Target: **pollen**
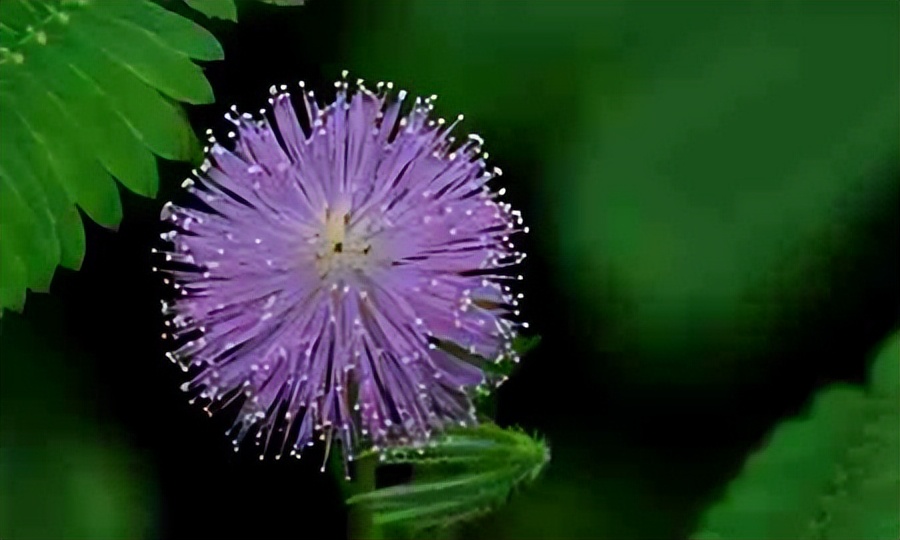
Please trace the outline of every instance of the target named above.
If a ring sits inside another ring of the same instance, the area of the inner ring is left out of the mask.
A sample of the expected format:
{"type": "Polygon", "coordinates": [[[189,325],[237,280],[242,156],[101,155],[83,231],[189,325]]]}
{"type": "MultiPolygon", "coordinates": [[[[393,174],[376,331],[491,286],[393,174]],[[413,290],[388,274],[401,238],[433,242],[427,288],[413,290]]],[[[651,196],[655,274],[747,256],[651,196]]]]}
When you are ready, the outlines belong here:
{"type": "Polygon", "coordinates": [[[326,212],[321,238],[314,259],[314,263],[321,278],[330,278],[336,285],[335,278],[346,283],[349,271],[365,271],[368,265],[375,264],[375,260],[371,253],[371,244],[362,232],[350,227],[351,217],[348,212],[326,212]]]}

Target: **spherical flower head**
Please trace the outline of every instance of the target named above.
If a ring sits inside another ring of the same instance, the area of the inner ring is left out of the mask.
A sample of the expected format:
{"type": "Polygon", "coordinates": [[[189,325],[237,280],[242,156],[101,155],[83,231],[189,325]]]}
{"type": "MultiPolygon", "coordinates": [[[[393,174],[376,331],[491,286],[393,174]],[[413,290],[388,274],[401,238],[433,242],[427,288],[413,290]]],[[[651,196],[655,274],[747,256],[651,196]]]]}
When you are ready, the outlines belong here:
{"type": "Polygon", "coordinates": [[[236,126],[230,150],[211,139],[204,165],[184,185],[191,195],[184,205],[166,204],[161,217],[173,227],[161,236],[168,242],[160,268],[176,290],[176,300],[162,303],[169,336],[175,343],[169,356],[193,375],[183,387],[211,413],[237,401],[241,407],[233,429],[235,450],[248,433],[255,432],[263,454],[272,446],[278,458],[287,448],[296,456],[316,439],[340,441],[348,461],[363,442],[375,447],[419,443],[447,425],[475,423],[471,390],[491,382],[481,362],[518,359],[510,344],[521,324],[513,321],[517,303],[505,282],[519,278],[508,271],[523,258],[508,240],[521,229],[521,218],[486,185],[500,170],[487,170],[478,135],[457,143],[450,134],[455,124],[429,118],[434,98],[416,100],[409,114],[402,114],[405,91],[393,97],[388,83],[373,93],[360,83],[354,92],[342,80],[334,102],[320,109],[311,92],[300,91],[306,114],[298,118],[285,87],[271,89],[270,110],[258,119],[235,111],[225,116],[236,126]]]}

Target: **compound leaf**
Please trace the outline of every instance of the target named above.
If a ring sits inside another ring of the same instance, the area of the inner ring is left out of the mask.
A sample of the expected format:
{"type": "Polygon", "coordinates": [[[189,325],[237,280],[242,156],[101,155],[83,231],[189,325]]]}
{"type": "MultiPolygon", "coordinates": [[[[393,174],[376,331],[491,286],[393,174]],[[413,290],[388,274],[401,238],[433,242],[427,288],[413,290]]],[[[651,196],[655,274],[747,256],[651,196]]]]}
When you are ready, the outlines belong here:
{"type": "Polygon", "coordinates": [[[415,478],[410,483],[383,488],[350,497],[346,503],[350,505],[365,505],[372,514],[374,525],[382,527],[397,527],[413,532],[445,527],[483,515],[503,504],[515,489],[534,480],[549,460],[549,449],[543,440],[535,439],[516,429],[502,429],[490,422],[473,428],[452,430],[421,446],[397,447],[384,450],[380,457],[382,464],[412,464],[415,478]]]}
{"type": "Polygon", "coordinates": [[[217,18],[237,22],[237,10],[234,0],[185,0],[186,4],[197,11],[211,18],[217,18]]]}
{"type": "MultiPolygon", "coordinates": [[[[178,101],[196,104],[213,102],[213,90],[195,60],[220,60],[225,54],[215,37],[201,26],[148,0],[5,0],[0,3],[0,232],[0,309],[22,309],[26,290],[47,291],[57,265],[78,269],[85,254],[85,231],[76,205],[101,226],[116,229],[122,218],[122,205],[113,177],[135,193],[153,198],[158,190],[157,156],[172,160],[193,161],[200,157],[200,145],[178,101]]],[[[203,5],[210,9],[235,10],[231,0],[191,0],[191,5],[203,5]]]]}
{"type": "Polygon", "coordinates": [[[0,308],[22,309],[25,290],[46,291],[58,264],[77,270],[85,253],[84,229],[75,204],[93,220],[107,228],[116,228],[122,219],[122,205],[113,177],[140,195],[153,196],[157,190],[158,178],[155,154],[169,159],[186,160],[197,157],[199,144],[181,109],[160,93],[191,103],[211,103],[213,93],[200,68],[190,58],[209,60],[222,57],[221,48],[211,34],[195,24],[148,1],[108,2],[97,0],[10,0],[0,3],[0,184],[2,195],[0,266],[0,308]]]}
{"type": "MultiPolygon", "coordinates": [[[[238,17],[236,4],[235,0],[185,0],[185,3],[193,9],[201,13],[210,18],[216,18],[236,22],[238,17]]],[[[263,3],[280,6],[299,6],[304,4],[304,0],[258,0],[263,3]]]]}

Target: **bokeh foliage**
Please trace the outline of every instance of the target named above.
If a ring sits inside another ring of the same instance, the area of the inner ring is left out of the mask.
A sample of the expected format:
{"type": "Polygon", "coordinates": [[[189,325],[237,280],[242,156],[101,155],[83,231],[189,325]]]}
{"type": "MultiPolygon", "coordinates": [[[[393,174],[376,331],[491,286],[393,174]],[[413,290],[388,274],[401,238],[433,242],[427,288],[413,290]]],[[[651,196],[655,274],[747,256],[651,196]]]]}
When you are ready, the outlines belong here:
{"type": "Polygon", "coordinates": [[[132,445],[122,430],[106,424],[97,414],[100,405],[92,396],[97,393],[92,388],[96,375],[83,367],[90,364],[83,353],[67,349],[61,339],[48,340],[44,334],[65,335],[60,319],[45,319],[40,331],[16,315],[6,315],[0,323],[0,493],[0,538],[91,538],[96,539],[147,538],[156,536],[158,509],[155,482],[145,455],[132,445]]]}
{"type": "Polygon", "coordinates": [[[778,425],[763,448],[750,457],[739,477],[730,486],[724,499],[707,513],[695,538],[708,540],[778,538],[816,539],[821,540],[852,538],[875,540],[893,540],[900,530],[900,378],[900,333],[895,333],[882,347],[874,360],[867,389],[838,384],[817,394],[807,414],[778,425]]]}
{"type": "MultiPolygon", "coordinates": [[[[535,299],[546,324],[571,326],[544,336],[545,366],[519,400],[521,415],[531,401],[542,405],[531,414],[554,426],[554,463],[541,485],[469,535],[529,538],[609,536],[619,538],[674,537],[690,534],[714,487],[765,430],[763,424],[792,413],[817,379],[851,371],[869,351],[856,349],[852,358],[816,360],[807,344],[834,321],[844,321],[843,309],[896,320],[896,293],[878,290],[896,271],[896,248],[882,236],[896,212],[900,168],[898,6],[891,2],[802,2],[532,1],[432,2],[355,3],[350,52],[355,73],[392,79],[423,93],[437,92],[442,113],[466,112],[468,128],[483,134],[512,191],[531,189],[522,209],[541,257],[537,262],[556,287],[535,299]],[[784,397],[794,380],[794,398],[784,397]]],[[[843,337],[879,332],[860,323],[843,337]]],[[[843,339],[837,332],[818,341],[833,344],[843,339]]]]}
{"type": "MultiPolygon", "coordinates": [[[[577,294],[585,310],[614,310],[616,347],[635,347],[656,357],[681,347],[706,325],[730,318],[736,328],[767,333],[778,310],[827,293],[822,276],[798,275],[800,268],[826,275],[830,269],[819,267],[846,246],[847,225],[877,196],[896,187],[897,179],[881,172],[896,161],[900,147],[897,6],[894,2],[813,2],[525,1],[437,2],[422,0],[361,7],[351,49],[357,71],[408,82],[421,92],[437,91],[447,115],[464,110],[484,133],[494,156],[529,154],[529,164],[538,167],[531,217],[542,249],[558,257],[550,259],[556,280],[577,280],[577,294]],[[791,283],[776,283],[787,273],[791,283]]],[[[630,377],[665,383],[674,374],[668,365],[635,364],[627,360],[618,367],[630,377]]],[[[705,362],[677,369],[681,380],[716,376],[705,362]]]]}

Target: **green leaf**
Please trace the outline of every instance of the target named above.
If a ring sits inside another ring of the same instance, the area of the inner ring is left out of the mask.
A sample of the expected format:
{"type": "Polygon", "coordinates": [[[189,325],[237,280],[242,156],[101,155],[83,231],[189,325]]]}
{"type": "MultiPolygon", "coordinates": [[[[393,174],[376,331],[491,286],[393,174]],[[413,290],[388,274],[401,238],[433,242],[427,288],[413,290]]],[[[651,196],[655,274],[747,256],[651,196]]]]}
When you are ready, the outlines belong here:
{"type": "Polygon", "coordinates": [[[76,73],[84,89],[82,97],[88,107],[101,109],[94,113],[108,118],[112,124],[125,124],[150,150],[167,159],[190,160],[195,158],[199,149],[199,144],[181,108],[167,100],[127,68],[91,46],[90,42],[81,40],[76,36],[70,42],[69,71],[76,73]]]}
{"type": "Polygon", "coordinates": [[[122,207],[116,187],[107,173],[87,149],[80,131],[70,112],[54,96],[36,83],[26,70],[15,70],[4,78],[15,85],[16,91],[0,91],[0,102],[17,112],[28,125],[33,138],[45,149],[51,166],[59,177],[66,178],[65,188],[72,199],[96,222],[107,227],[116,228],[122,217],[122,207]]]}
{"type": "Polygon", "coordinates": [[[541,342],[541,336],[539,335],[526,336],[522,335],[519,335],[514,338],[512,347],[520,357],[524,357],[528,353],[537,348],[541,342]]]}
{"type": "MultiPolygon", "coordinates": [[[[156,155],[167,159],[199,161],[201,147],[178,101],[197,104],[214,102],[213,92],[202,71],[192,60],[220,60],[225,54],[213,35],[198,25],[148,0],[5,0],[0,3],[0,175],[4,215],[0,217],[0,291],[0,308],[22,309],[26,289],[46,291],[57,265],[79,269],[85,250],[84,228],[75,204],[100,225],[115,229],[122,218],[122,207],[113,177],[135,193],[153,197],[159,188],[156,155]]],[[[191,0],[190,4],[230,13],[236,16],[232,0],[191,0]]]]}
{"type": "MultiPolygon", "coordinates": [[[[43,13],[36,8],[31,2],[24,0],[10,0],[0,3],[0,20],[3,24],[10,32],[4,34],[4,41],[17,39],[16,33],[24,31],[29,26],[40,24],[42,20],[43,13]]],[[[8,45],[5,41],[3,45],[8,45]]]]}
{"type": "Polygon", "coordinates": [[[4,171],[0,170],[0,221],[4,233],[14,250],[25,257],[25,263],[30,272],[28,280],[36,290],[46,290],[51,282],[53,265],[60,255],[59,243],[55,241],[52,218],[46,208],[40,201],[26,200],[11,179],[4,171]]]}
{"type": "Polygon", "coordinates": [[[16,84],[16,92],[0,91],[0,102],[4,107],[14,111],[13,116],[20,116],[32,138],[45,150],[50,166],[58,177],[67,179],[63,185],[68,194],[87,214],[92,219],[103,226],[115,228],[122,219],[122,205],[115,185],[100,164],[86,149],[79,130],[66,109],[49,93],[34,83],[25,71],[17,71],[6,79],[16,84]]]}
{"type": "Polygon", "coordinates": [[[536,479],[549,460],[549,447],[541,440],[535,439],[516,429],[504,430],[493,424],[487,423],[474,428],[453,430],[436,438],[422,446],[388,448],[380,456],[382,464],[411,464],[414,468],[414,478],[411,483],[383,488],[351,497],[346,501],[350,505],[365,505],[372,514],[374,525],[382,527],[396,527],[412,531],[416,531],[449,526],[484,514],[503,504],[515,489],[536,479]]]}
{"type": "Polygon", "coordinates": [[[0,3],[0,200],[0,291],[0,308],[22,308],[26,289],[46,291],[57,265],[79,269],[85,250],[84,228],[76,204],[93,220],[106,227],[116,228],[122,219],[122,206],[113,176],[138,195],[155,196],[158,185],[156,155],[174,160],[197,160],[200,145],[180,106],[168,98],[193,103],[210,103],[214,97],[201,69],[190,59],[210,60],[223,58],[222,49],[211,34],[194,23],[148,1],[100,2],[93,0],[7,0],[0,3]]]}
{"type": "Polygon", "coordinates": [[[890,338],[875,359],[867,389],[838,385],[821,391],[805,417],[785,421],[775,429],[765,447],[749,458],[738,478],[729,486],[726,496],[705,515],[696,539],[749,539],[786,538],[828,540],[846,539],[893,540],[900,537],[900,375],[900,332],[890,338]]]}
{"type": "Polygon", "coordinates": [[[181,52],[194,59],[207,61],[224,59],[224,52],[222,47],[213,35],[201,26],[187,19],[167,10],[152,2],[112,2],[104,6],[104,12],[118,17],[134,26],[136,30],[145,32],[158,41],[181,52]]]}
{"type": "Polygon", "coordinates": [[[492,360],[472,353],[457,344],[443,340],[437,340],[436,344],[438,348],[449,354],[458,360],[474,366],[481,370],[485,374],[486,383],[476,387],[474,394],[474,402],[479,413],[487,417],[493,417],[496,406],[494,388],[508,379],[519,364],[522,357],[527,353],[537,347],[541,340],[540,335],[528,336],[519,335],[515,337],[512,343],[512,349],[492,360]]]}
{"type": "Polygon", "coordinates": [[[228,20],[233,22],[237,22],[237,10],[234,0],[184,0],[190,7],[202,13],[208,17],[228,20]]]}
{"type": "Polygon", "coordinates": [[[263,3],[280,6],[300,6],[304,4],[306,0],[258,0],[263,3]]]}
{"type": "Polygon", "coordinates": [[[506,352],[495,359],[488,359],[469,352],[464,348],[452,342],[439,340],[436,345],[442,350],[462,361],[476,366],[486,373],[504,380],[509,377],[524,355],[537,347],[541,340],[540,335],[530,336],[519,336],[515,337],[512,343],[512,353],[506,352]]]}
{"type": "Polygon", "coordinates": [[[88,40],[107,55],[147,83],[174,99],[194,104],[204,104],[214,102],[213,92],[200,67],[192,63],[189,57],[142,31],[133,23],[97,9],[86,9],[73,12],[70,23],[71,28],[76,35],[88,40]]]}
{"type": "MultiPolygon", "coordinates": [[[[90,62],[79,62],[81,50],[77,40],[69,38],[67,42],[70,54],[67,59],[50,48],[39,48],[30,56],[34,61],[34,68],[28,73],[43,90],[66,108],[66,112],[80,129],[85,144],[89,146],[106,170],[135,192],[147,196],[155,195],[157,187],[157,172],[155,159],[124,119],[113,110],[116,103],[112,96],[102,91],[96,81],[104,77],[91,77],[89,70],[97,69],[103,65],[102,55],[91,56],[90,62]]],[[[159,96],[151,89],[152,99],[159,100],[159,96]]]]}
{"type": "MultiPolygon", "coordinates": [[[[199,12],[210,18],[217,18],[237,22],[237,12],[235,0],[184,0],[187,5],[199,12]]],[[[257,0],[263,3],[280,6],[290,6],[294,7],[303,5],[305,0],[257,0]]]]}
{"type": "MultiPolygon", "coordinates": [[[[25,306],[25,293],[28,282],[27,269],[17,249],[9,242],[0,242],[0,273],[3,277],[0,281],[0,309],[10,309],[19,311],[25,306]]],[[[0,236],[4,238],[11,232],[1,220],[0,223],[0,236]]]]}
{"type": "MultiPolygon", "coordinates": [[[[72,199],[68,194],[50,164],[46,150],[34,136],[29,126],[22,121],[20,112],[6,107],[0,99],[0,115],[3,119],[4,136],[0,138],[0,166],[26,190],[30,186],[37,186],[45,194],[49,212],[55,221],[55,234],[59,241],[61,251],[59,263],[66,268],[79,269],[85,250],[85,239],[82,221],[72,199]]],[[[4,276],[0,275],[0,284],[4,276]]]]}

